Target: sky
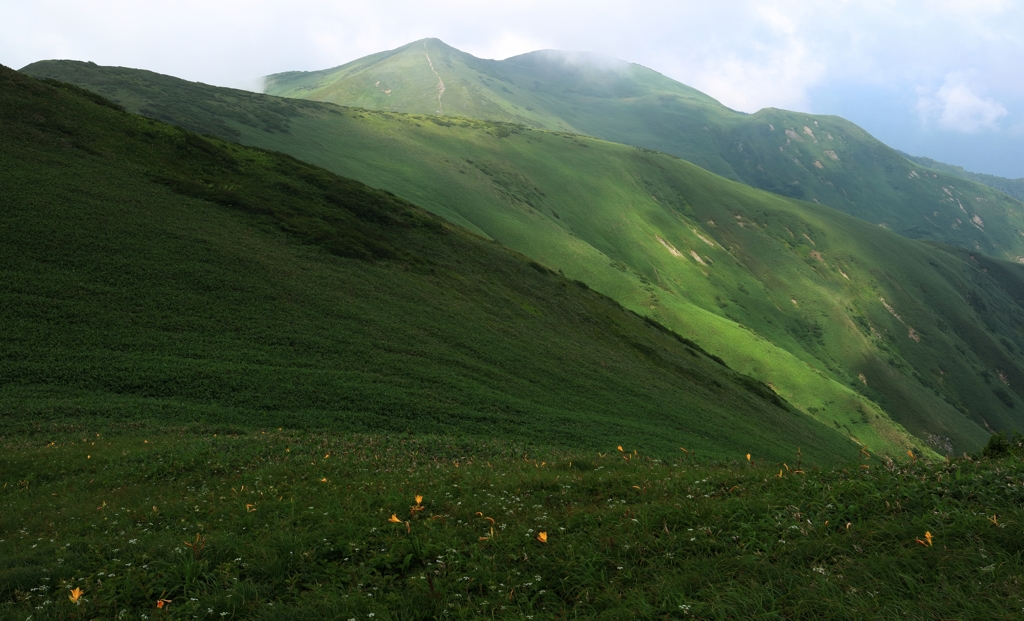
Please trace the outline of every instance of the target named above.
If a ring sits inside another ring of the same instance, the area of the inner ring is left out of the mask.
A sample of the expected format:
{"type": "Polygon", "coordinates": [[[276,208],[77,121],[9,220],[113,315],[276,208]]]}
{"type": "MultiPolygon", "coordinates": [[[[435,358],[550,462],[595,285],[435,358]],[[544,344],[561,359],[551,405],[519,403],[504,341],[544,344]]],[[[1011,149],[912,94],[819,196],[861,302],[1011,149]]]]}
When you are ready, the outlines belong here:
{"type": "Polygon", "coordinates": [[[692,1],[521,0],[517,2],[489,2],[482,0],[287,0],[185,0],[154,2],[147,0],[0,0],[0,63],[17,69],[37,60],[60,58],[147,69],[209,84],[258,90],[261,76],[282,71],[323,69],[430,36],[478,57],[499,59],[539,49],[591,51],[641,64],[709,94],[731,108],[747,112],[770,107],[844,116],[894,148],[989,174],[1024,178],[1024,0],[744,0],[692,1]]]}

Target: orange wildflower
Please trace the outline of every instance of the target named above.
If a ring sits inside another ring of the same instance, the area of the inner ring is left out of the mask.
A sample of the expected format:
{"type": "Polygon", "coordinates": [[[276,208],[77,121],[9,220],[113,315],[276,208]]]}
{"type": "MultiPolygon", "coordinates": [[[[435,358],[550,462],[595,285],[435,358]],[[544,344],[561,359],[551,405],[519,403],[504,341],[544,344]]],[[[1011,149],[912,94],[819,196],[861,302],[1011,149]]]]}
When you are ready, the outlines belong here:
{"type": "Polygon", "coordinates": [[[540,531],[537,536],[536,539],[542,543],[547,543],[547,533],[543,531],[540,531]]]}
{"type": "Polygon", "coordinates": [[[400,523],[403,521],[398,518],[397,519],[397,515],[393,513],[388,520],[389,522],[394,523],[400,523]]]}
{"type": "Polygon", "coordinates": [[[77,587],[71,591],[68,597],[71,602],[77,605],[80,605],[80,601],[85,592],[81,588],[77,587]]]}

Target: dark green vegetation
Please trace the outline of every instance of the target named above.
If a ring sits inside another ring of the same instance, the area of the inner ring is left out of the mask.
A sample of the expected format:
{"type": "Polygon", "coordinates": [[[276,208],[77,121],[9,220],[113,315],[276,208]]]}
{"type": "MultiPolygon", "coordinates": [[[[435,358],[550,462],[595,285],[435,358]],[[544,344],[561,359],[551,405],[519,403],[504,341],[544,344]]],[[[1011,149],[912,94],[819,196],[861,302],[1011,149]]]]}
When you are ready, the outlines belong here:
{"type": "Polygon", "coordinates": [[[360,431],[512,436],[538,444],[591,447],[626,441],[658,454],[677,452],[680,444],[710,455],[734,455],[760,444],[762,453],[778,457],[800,446],[817,462],[857,454],[854,443],[788,406],[764,385],[727,369],[696,346],[579,284],[394,197],[285,156],[214,140],[117,110],[72,86],[49,85],[4,69],[0,94],[0,213],[5,240],[0,249],[3,287],[0,291],[0,413],[7,433],[35,433],[100,424],[121,428],[149,424],[262,425],[360,431]]]}
{"type": "Polygon", "coordinates": [[[983,184],[994,188],[1019,200],[1024,200],[1024,178],[1010,179],[987,174],[970,172],[962,167],[943,163],[927,157],[912,156],[901,151],[899,153],[916,164],[953,176],[983,184]]]}
{"type": "Polygon", "coordinates": [[[666,460],[626,452],[530,451],[515,443],[281,432],[275,429],[231,434],[166,430],[143,435],[55,434],[51,443],[8,438],[0,442],[0,616],[12,619],[176,618],[225,619],[625,619],[1020,619],[1023,608],[1024,449],[1019,438],[990,442],[987,458],[931,463],[903,458],[894,463],[872,459],[840,469],[798,469],[795,454],[783,465],[752,454],[752,463],[697,464],[682,455],[666,460]],[[68,601],[72,589],[81,589],[80,604],[68,601]]]}
{"type": "MultiPolygon", "coordinates": [[[[534,127],[573,132],[677,155],[722,176],[782,195],[819,202],[910,237],[944,242],[1014,261],[1024,259],[1024,205],[984,185],[922,169],[843,118],[766,109],[750,115],[732,111],[706,95],[641,66],[594,55],[546,50],[497,61],[479,59],[429,38],[327,70],[278,74],[267,77],[266,90],[270,94],[317,100],[381,110],[434,114],[438,113],[438,80],[443,82],[443,114],[519,123],[534,127]]],[[[50,69],[29,67],[31,71],[44,73],[50,69]]]]}
{"type": "Polygon", "coordinates": [[[912,241],[822,206],[791,200],[730,182],[670,156],[565,133],[552,133],[504,123],[347,109],[323,103],[283,99],[199,85],[152,73],[67,62],[34,64],[32,72],[56,74],[106,95],[135,111],[162,109],[162,117],[188,128],[214,128],[227,138],[281,151],[392,192],[577,279],[639,313],[649,315],[726,360],[731,367],[765,382],[799,409],[875,450],[903,455],[902,432],[890,417],[941,453],[976,450],[993,430],[1019,428],[1024,417],[1022,352],[1024,348],[1024,269],[1012,264],[912,241]]]}

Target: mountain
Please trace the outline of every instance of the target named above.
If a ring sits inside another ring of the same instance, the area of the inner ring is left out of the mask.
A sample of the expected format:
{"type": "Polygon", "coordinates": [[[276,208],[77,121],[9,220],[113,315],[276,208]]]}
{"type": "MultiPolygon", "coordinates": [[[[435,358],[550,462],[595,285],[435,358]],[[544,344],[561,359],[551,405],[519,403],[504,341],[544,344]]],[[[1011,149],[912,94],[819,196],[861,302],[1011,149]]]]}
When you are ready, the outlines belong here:
{"type": "Polygon", "coordinates": [[[392,192],[477,233],[492,238],[660,322],[762,382],[804,412],[867,445],[890,445],[900,425],[943,453],[979,447],[992,430],[1021,427],[1024,341],[1024,267],[963,250],[913,241],[824,206],[770,194],[725,179],[672,156],[568,133],[528,129],[520,125],[460,118],[378,112],[212,87],[136,70],[57,61],[33,65],[25,70],[78,83],[140,112],[262,148],[275,149],[392,192]]]}
{"type": "MultiPolygon", "coordinates": [[[[603,449],[624,442],[654,454],[677,455],[681,445],[711,458],[734,458],[757,445],[759,454],[790,460],[799,447],[817,462],[855,457],[859,448],[844,435],[793,409],[764,385],[733,371],[686,339],[507,249],[460,229],[394,196],[282,155],[209,138],[125,112],[118,105],[75,86],[42,82],[0,67],[0,224],[2,228],[0,306],[0,410],[5,432],[89,429],[101,423],[123,428],[201,424],[223,429],[279,426],[402,434],[448,434],[506,438],[543,445],[603,449]]],[[[917,443],[894,437],[892,452],[917,443]]]]}
{"type": "Polygon", "coordinates": [[[927,157],[913,156],[898,150],[901,155],[915,163],[936,171],[989,186],[1019,200],[1024,200],[1024,178],[1012,179],[986,174],[967,171],[962,167],[943,163],[927,157]]]}
{"type": "Polygon", "coordinates": [[[774,193],[824,204],[909,237],[957,245],[1013,261],[1024,261],[1024,204],[986,186],[921,168],[845,119],[768,108],[751,115],[733,111],[708,96],[642,66],[591,54],[545,50],[498,61],[478,59],[433,39],[426,39],[326,70],[275,74],[265,78],[266,93],[380,110],[495,120],[554,130],[569,131],[677,155],[715,173],[774,193]]]}

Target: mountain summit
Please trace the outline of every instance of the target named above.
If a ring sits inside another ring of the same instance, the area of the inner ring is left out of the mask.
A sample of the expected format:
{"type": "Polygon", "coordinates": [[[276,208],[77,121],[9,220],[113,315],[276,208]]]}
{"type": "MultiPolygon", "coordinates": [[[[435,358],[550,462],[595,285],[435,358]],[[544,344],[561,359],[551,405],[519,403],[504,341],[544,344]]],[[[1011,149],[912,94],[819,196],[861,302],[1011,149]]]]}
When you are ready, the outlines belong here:
{"type": "Polygon", "coordinates": [[[567,96],[614,100],[640,98],[655,93],[688,98],[694,103],[726,109],[710,97],[639,65],[589,52],[537,51],[499,61],[478,58],[449,46],[437,39],[423,39],[393,50],[379,53],[333,68],[319,71],[279,73],[265,77],[265,92],[273,95],[302,98],[373,109],[467,117],[515,123],[537,128],[588,134],[594,133],[591,125],[564,105],[567,96]]]}

